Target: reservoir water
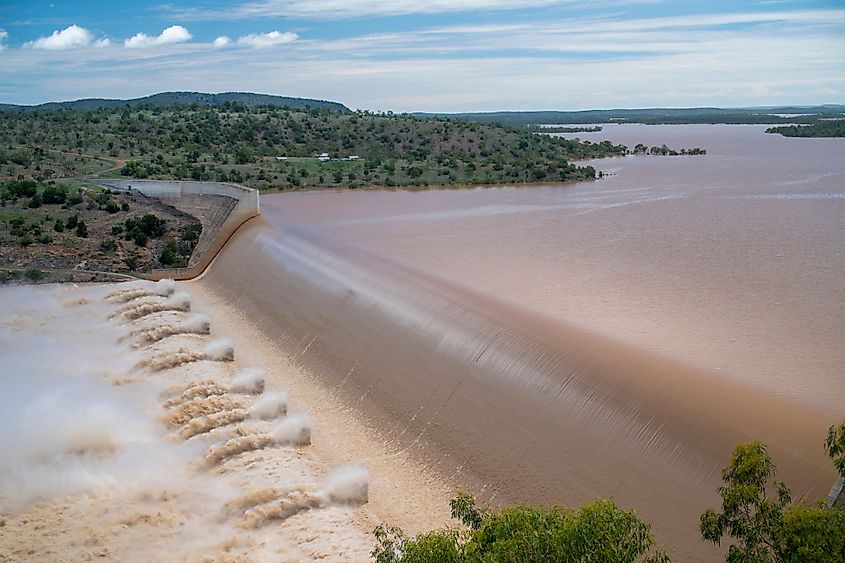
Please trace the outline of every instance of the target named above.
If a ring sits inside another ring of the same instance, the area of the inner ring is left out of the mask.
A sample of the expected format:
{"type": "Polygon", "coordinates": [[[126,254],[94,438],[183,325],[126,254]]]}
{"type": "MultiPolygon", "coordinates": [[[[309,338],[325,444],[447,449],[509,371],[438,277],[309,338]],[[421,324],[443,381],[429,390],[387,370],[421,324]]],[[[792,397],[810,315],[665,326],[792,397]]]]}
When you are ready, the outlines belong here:
{"type": "Polygon", "coordinates": [[[720,471],[737,441],[764,440],[795,498],[822,499],[836,475],[822,448],[826,427],[845,415],[845,139],[792,139],[765,134],[762,126],[667,126],[605,125],[603,132],[568,135],[584,139],[708,149],[707,156],[635,156],[590,162],[610,175],[598,181],[573,184],[417,191],[327,191],[263,196],[262,217],[229,243],[202,282],[229,299],[265,331],[296,352],[303,366],[337,393],[337,399],[371,420],[375,432],[488,503],[533,502],[576,504],[595,496],[612,497],[653,523],[659,542],[682,560],[715,557],[717,552],[697,536],[698,514],[715,503],[720,471]]]}

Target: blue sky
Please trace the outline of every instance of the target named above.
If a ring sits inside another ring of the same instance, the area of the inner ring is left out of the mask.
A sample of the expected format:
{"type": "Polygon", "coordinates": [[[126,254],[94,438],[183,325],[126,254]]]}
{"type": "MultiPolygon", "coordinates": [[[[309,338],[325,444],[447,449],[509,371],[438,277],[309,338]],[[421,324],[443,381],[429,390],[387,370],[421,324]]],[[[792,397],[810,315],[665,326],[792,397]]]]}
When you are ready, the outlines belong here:
{"type": "Polygon", "coordinates": [[[182,2],[171,0],[40,2],[5,0],[0,7],[0,102],[33,103],[89,97],[136,97],[167,90],[248,91],[336,100],[358,109],[406,111],[465,111],[714,106],[845,103],[845,1],[783,0],[740,1],[602,0],[269,0],[182,2]]]}

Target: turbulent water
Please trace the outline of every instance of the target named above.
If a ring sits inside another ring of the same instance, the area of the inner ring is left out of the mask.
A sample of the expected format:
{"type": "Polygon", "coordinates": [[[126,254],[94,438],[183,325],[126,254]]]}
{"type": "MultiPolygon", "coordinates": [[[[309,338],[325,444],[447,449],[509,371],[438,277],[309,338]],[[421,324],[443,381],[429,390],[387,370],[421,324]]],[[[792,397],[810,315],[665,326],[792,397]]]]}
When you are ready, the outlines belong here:
{"type": "Polygon", "coordinates": [[[698,514],[715,502],[720,471],[736,442],[758,438],[768,444],[780,472],[797,497],[823,498],[835,474],[821,448],[826,428],[845,412],[843,275],[845,271],[845,143],[840,139],[790,139],[767,135],[757,126],[624,126],[580,137],[708,149],[707,157],[632,157],[592,163],[613,174],[598,182],[571,185],[413,192],[327,192],[266,196],[262,201],[263,217],[230,242],[203,280],[296,352],[300,362],[337,389],[350,407],[362,410],[402,448],[489,502],[577,503],[596,496],[612,497],[653,522],[659,541],[686,559],[714,553],[697,535],[698,514]]]}
{"type": "MultiPolygon", "coordinates": [[[[192,306],[192,295],[175,291],[172,279],[156,283],[137,281],[119,285],[8,287],[0,290],[0,482],[0,561],[78,561],[105,558],[118,561],[319,560],[365,560],[372,546],[368,513],[369,473],[366,467],[345,461],[336,471],[328,471],[328,460],[311,443],[312,423],[300,397],[292,397],[299,412],[287,413],[288,393],[278,387],[283,373],[256,368],[238,369],[244,363],[235,357],[233,340],[219,337],[208,316],[186,313],[192,306]],[[151,305],[161,305],[142,317],[124,314],[151,305]]],[[[262,355],[247,352],[245,360],[254,366],[262,355]]]]}

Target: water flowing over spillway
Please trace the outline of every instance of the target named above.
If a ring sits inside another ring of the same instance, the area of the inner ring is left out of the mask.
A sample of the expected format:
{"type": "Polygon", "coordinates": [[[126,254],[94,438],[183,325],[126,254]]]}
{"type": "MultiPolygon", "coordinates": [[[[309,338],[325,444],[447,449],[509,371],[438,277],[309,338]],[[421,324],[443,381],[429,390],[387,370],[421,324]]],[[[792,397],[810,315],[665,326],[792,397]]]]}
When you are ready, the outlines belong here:
{"type": "Polygon", "coordinates": [[[845,264],[840,248],[844,170],[832,157],[841,145],[803,144],[762,133],[762,128],[659,128],[619,126],[624,143],[669,134],[674,146],[707,146],[710,156],[662,160],[645,157],[593,163],[619,173],[597,184],[411,193],[384,192],[284,194],[263,199],[264,216],[232,239],[200,283],[226,299],[296,357],[300,364],[336,393],[337,399],[381,429],[397,453],[411,453],[425,466],[492,503],[526,502],[576,504],[595,497],[611,497],[653,522],[658,539],[683,560],[715,554],[698,536],[698,516],[716,503],[720,474],[737,442],[757,440],[767,443],[781,478],[791,487],[794,497],[813,501],[825,496],[836,475],[822,448],[826,427],[842,418],[842,353],[836,342],[842,330],[840,282],[845,264]]]}
{"type": "Polygon", "coordinates": [[[792,484],[796,497],[823,497],[832,482],[833,472],[819,445],[829,420],[809,408],[709,377],[706,373],[625,346],[584,331],[540,319],[503,304],[438,281],[303,230],[256,223],[240,235],[220,255],[202,283],[208,284],[297,353],[301,363],[341,392],[347,403],[389,431],[397,448],[415,451],[424,462],[493,502],[575,503],[598,496],[611,496],[650,519],[667,545],[696,553],[705,548],[697,538],[696,518],[714,499],[720,471],[736,442],[758,439],[768,443],[780,469],[779,476],[792,484]]]}

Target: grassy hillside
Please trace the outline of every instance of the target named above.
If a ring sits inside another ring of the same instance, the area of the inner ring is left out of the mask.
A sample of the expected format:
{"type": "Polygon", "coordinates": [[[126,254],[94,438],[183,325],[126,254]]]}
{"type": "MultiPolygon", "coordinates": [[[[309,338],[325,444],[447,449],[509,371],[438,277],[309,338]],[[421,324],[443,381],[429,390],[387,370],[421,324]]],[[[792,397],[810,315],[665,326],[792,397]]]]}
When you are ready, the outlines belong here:
{"type": "Polygon", "coordinates": [[[253,93],[231,92],[216,94],[193,92],[166,92],[133,99],[105,99],[93,98],[62,102],[54,102],[31,106],[0,104],[0,111],[51,111],[63,109],[84,111],[105,108],[116,108],[146,106],[159,107],[169,107],[177,105],[220,106],[228,103],[242,104],[249,107],[259,105],[291,108],[292,109],[308,109],[313,108],[328,109],[340,112],[349,112],[348,108],[340,103],[322,100],[288,97],[253,93]]]}
{"type": "Polygon", "coordinates": [[[578,167],[570,160],[625,154],[627,148],[606,142],[593,144],[533,134],[525,129],[440,119],[420,119],[405,115],[340,112],[325,108],[301,111],[269,106],[249,106],[230,102],[220,106],[179,105],[166,108],[150,106],[107,108],[85,111],[0,112],[0,179],[22,176],[46,178],[100,174],[124,160],[128,165],[112,173],[144,178],[216,180],[242,182],[252,187],[285,189],[327,187],[489,184],[592,179],[596,172],[590,167],[578,167]],[[326,152],[333,159],[324,163],[314,156],[326,152]]]}

